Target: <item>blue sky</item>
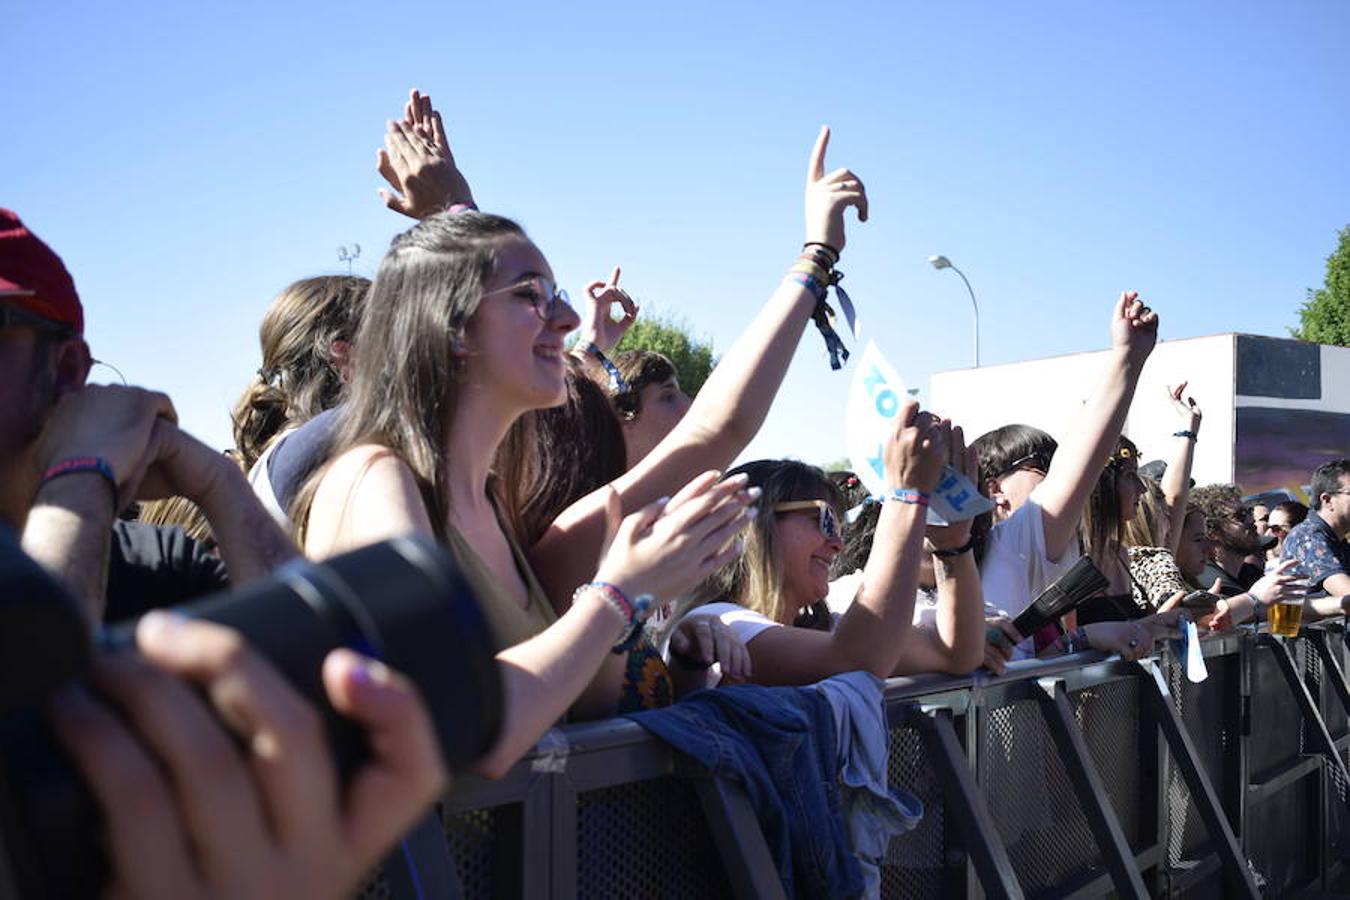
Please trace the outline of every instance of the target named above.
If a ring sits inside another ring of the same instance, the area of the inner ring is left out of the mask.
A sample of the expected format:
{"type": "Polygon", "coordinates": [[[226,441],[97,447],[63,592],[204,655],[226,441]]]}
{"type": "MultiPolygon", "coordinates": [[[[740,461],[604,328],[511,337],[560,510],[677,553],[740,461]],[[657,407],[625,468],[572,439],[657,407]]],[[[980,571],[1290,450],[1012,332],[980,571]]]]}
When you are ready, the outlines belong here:
{"type": "MultiPolygon", "coordinates": [[[[925,257],[942,252],[966,271],[982,303],[982,362],[1004,362],[1104,346],[1106,312],[1119,289],[1138,288],[1161,314],[1165,339],[1228,331],[1283,335],[1350,216],[1350,116],[1345,115],[1350,5],[1341,2],[711,4],[76,4],[20,0],[8,3],[0,43],[6,63],[0,197],[64,256],[85,301],[94,355],[113,361],[131,381],[169,391],[187,428],[218,445],[228,444],[228,409],[259,363],[255,328],[270,299],[290,280],[345,268],[334,256],[338,244],[361,243],[357,272],[372,275],[384,246],[408,223],[378,202],[374,158],[384,127],[414,85],[430,93],[444,113],[457,156],[483,207],[519,218],[549,257],[562,285],[573,289],[621,262],[626,284],[646,307],[674,313],[725,349],[799,252],[804,161],[819,124],[834,128],[829,166],[849,165],[867,182],[873,220],[850,228],[843,268],[866,327],[911,386],[926,388],[929,373],[970,364],[970,303],[956,275],[932,271],[925,257]]],[[[842,408],[849,373],[830,373],[814,329],[804,339],[781,396],[751,453],[827,461],[843,454],[842,408]]]]}

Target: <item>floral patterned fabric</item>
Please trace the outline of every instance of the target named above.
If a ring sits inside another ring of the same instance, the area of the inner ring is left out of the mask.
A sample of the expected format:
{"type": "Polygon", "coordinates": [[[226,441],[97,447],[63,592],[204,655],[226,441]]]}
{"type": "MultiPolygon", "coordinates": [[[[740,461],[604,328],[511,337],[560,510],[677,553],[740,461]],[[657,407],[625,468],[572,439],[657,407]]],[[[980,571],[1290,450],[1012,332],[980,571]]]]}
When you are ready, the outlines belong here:
{"type": "Polygon", "coordinates": [[[1328,577],[1338,574],[1350,573],[1350,543],[1337,534],[1316,512],[1311,512],[1303,522],[1291,529],[1284,542],[1282,558],[1297,560],[1308,576],[1310,591],[1324,591],[1323,583],[1328,577]]]}

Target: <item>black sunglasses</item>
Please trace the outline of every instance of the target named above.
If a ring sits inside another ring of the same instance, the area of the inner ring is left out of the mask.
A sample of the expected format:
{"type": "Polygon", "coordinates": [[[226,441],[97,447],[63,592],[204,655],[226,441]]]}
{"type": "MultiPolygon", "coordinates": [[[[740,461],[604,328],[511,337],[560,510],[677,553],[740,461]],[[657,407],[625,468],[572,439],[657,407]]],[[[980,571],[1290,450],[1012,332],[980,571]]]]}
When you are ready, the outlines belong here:
{"type": "Polygon", "coordinates": [[[23,326],[33,328],[63,337],[69,337],[74,335],[74,330],[68,326],[51,320],[20,307],[0,303],[0,329],[5,329],[23,326]]]}

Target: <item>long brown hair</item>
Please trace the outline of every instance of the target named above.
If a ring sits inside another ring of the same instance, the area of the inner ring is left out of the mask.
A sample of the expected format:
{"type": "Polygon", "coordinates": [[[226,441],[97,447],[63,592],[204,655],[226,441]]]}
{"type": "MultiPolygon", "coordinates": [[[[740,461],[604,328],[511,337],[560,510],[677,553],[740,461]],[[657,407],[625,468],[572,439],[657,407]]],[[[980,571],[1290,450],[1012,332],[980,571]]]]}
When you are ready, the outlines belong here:
{"type": "Polygon", "coordinates": [[[372,284],[354,349],[351,380],[337,431],[327,451],[292,505],[291,516],[302,542],[312,501],[326,464],[357,445],[373,442],[392,449],[412,471],[436,537],[443,539],[450,501],[447,468],[442,459],[464,366],[451,349],[464,341],[466,327],[477,310],[485,285],[493,274],[497,250],[504,239],[525,237],[520,226],[507,218],[478,212],[434,214],[395,238],[372,284]]]}
{"type": "Polygon", "coordinates": [[[1126,472],[1132,471],[1137,467],[1138,451],[1133,442],[1122,435],[1118,439],[1115,449],[1104,465],[1082,514],[1079,533],[1084,551],[1100,568],[1109,564],[1106,559],[1110,554],[1117,553],[1126,540],[1126,520],[1119,499],[1119,483],[1126,472]]]}
{"type": "Polygon", "coordinates": [[[517,419],[500,447],[495,464],[508,519],[525,547],[535,544],[561,512],[576,501],[626,472],[626,449],[623,431],[605,390],[585,375],[569,356],[566,378],[567,398],[561,406],[533,411],[517,419]]]}
{"type": "Polygon", "coordinates": [[[300,280],[286,287],[270,304],[258,331],[263,361],[254,379],[235,404],[232,417],[235,444],[245,470],[251,468],[271,440],[283,430],[298,425],[338,403],[344,382],[335,364],[332,353],[334,342],[353,340],[371,281],[357,276],[324,276],[300,280]]]}

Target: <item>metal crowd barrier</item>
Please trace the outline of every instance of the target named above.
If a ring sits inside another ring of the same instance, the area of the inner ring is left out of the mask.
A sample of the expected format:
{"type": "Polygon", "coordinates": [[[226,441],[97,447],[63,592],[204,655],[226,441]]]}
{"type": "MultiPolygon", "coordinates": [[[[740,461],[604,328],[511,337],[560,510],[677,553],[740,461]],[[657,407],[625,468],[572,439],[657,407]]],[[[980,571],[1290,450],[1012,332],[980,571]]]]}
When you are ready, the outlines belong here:
{"type": "MultiPolygon", "coordinates": [[[[1319,623],[1289,641],[1244,630],[1202,640],[1209,679],[1192,685],[1169,652],[1134,664],[1097,653],[1014,664],[1004,676],[892,678],[885,691],[890,737],[889,777],[923,798],[927,813],[918,828],[893,840],[881,867],[883,897],[1274,897],[1327,889],[1341,876],[1350,847],[1347,760],[1350,737],[1344,623],[1319,623]]],[[[557,728],[500,782],[460,777],[442,805],[446,881],[410,884],[397,853],[363,892],[367,897],[444,896],[475,898],[781,897],[783,892],[752,809],[740,789],[709,774],[625,719],[557,728]]]]}

